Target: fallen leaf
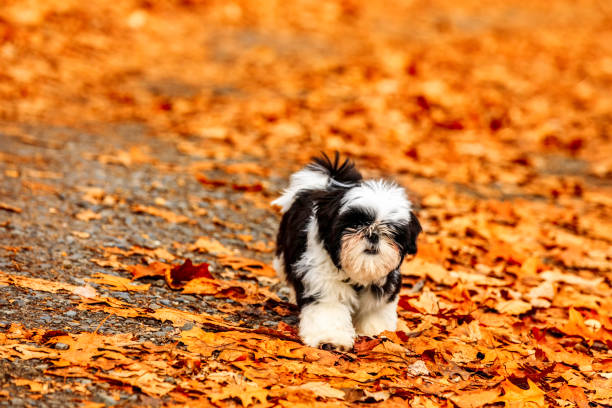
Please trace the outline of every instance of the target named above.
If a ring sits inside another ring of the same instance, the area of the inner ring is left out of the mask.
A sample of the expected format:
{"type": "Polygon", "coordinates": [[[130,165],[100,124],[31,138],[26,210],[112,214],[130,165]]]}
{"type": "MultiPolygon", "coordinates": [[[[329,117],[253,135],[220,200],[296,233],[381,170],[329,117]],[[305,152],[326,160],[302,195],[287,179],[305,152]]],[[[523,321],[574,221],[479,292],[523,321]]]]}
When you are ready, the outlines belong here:
{"type": "Polygon", "coordinates": [[[420,296],[418,300],[412,299],[408,302],[415,308],[423,313],[432,314],[434,315],[437,314],[440,310],[438,297],[433,292],[429,291],[424,291],[420,296]]]}
{"type": "Polygon", "coordinates": [[[108,379],[122,383],[128,384],[137,387],[150,396],[160,397],[165,395],[176,387],[175,385],[165,382],[162,377],[152,372],[115,369],[105,373],[99,373],[97,377],[104,379],[108,379]]]}
{"type": "Polygon", "coordinates": [[[75,215],[75,216],[78,220],[85,221],[96,220],[101,219],[101,215],[91,210],[83,210],[75,215]]]}
{"type": "Polygon", "coordinates": [[[199,182],[205,186],[216,187],[226,186],[228,183],[228,181],[221,179],[211,179],[206,176],[207,175],[201,174],[197,174],[196,178],[199,182]]]}
{"type": "Polygon", "coordinates": [[[409,365],[406,369],[406,373],[410,376],[416,377],[417,376],[427,376],[430,374],[428,369],[424,362],[421,360],[416,360],[416,361],[409,365]]]}
{"type": "Polygon", "coordinates": [[[210,253],[214,255],[233,255],[234,251],[226,247],[218,241],[214,239],[203,237],[199,237],[196,242],[188,247],[189,251],[195,251],[207,253],[210,253]]]}
{"type": "Polygon", "coordinates": [[[267,402],[268,391],[259,387],[253,383],[241,383],[239,384],[228,384],[216,392],[210,393],[209,397],[213,403],[219,401],[234,397],[240,399],[242,406],[246,407],[257,402],[263,404],[267,402]]]}
{"type": "Polygon", "coordinates": [[[584,390],[580,387],[573,387],[566,384],[563,384],[557,392],[559,396],[563,399],[571,402],[575,404],[579,408],[585,408],[589,406],[589,402],[585,394],[584,390]]]}
{"type": "Polygon", "coordinates": [[[328,383],[322,382],[307,382],[295,387],[290,387],[293,389],[301,389],[308,390],[312,392],[316,395],[320,397],[326,398],[330,398],[343,399],[345,395],[345,392],[331,387],[328,383]]]}
{"type": "Polygon", "coordinates": [[[532,304],[518,299],[512,299],[514,300],[502,301],[498,302],[496,308],[497,311],[503,314],[519,315],[527,312],[532,309],[532,304]]]}
{"type": "Polygon", "coordinates": [[[382,390],[384,391],[371,392],[366,389],[356,388],[346,390],[346,394],[344,398],[346,401],[351,403],[356,402],[375,402],[386,401],[390,396],[390,392],[382,390]]]}
{"type": "Polygon", "coordinates": [[[112,255],[107,259],[100,259],[94,258],[90,259],[90,261],[101,267],[110,267],[115,270],[127,270],[129,267],[129,265],[119,261],[116,255],[112,255]]]}
{"type": "Polygon", "coordinates": [[[186,282],[199,278],[215,279],[210,273],[208,264],[204,263],[193,265],[190,259],[186,259],[182,265],[178,265],[166,270],[166,281],[169,287],[173,289],[179,289],[185,286],[186,282]]]}
{"type": "Polygon", "coordinates": [[[73,231],[72,230],[72,234],[77,237],[83,239],[89,238],[91,235],[91,234],[87,232],[73,231]]]}
{"type": "Polygon", "coordinates": [[[455,396],[451,397],[451,401],[455,404],[460,408],[478,408],[493,402],[499,397],[500,391],[496,390],[483,390],[471,392],[462,391],[457,393],[455,396]]]}
{"type": "Polygon", "coordinates": [[[274,252],[275,248],[275,244],[272,242],[268,242],[258,241],[254,243],[247,243],[246,245],[247,249],[259,252],[266,253],[270,253],[274,252]]]}
{"type": "Polygon", "coordinates": [[[50,390],[49,383],[43,383],[27,379],[13,379],[12,382],[17,386],[27,386],[33,392],[47,394],[50,390]]]}
{"type": "Polygon", "coordinates": [[[545,392],[530,380],[528,379],[529,388],[525,390],[515,385],[506,379],[502,385],[505,394],[496,399],[495,402],[503,402],[506,407],[514,408],[514,407],[518,408],[531,406],[538,407],[546,407],[545,392]]]}
{"type": "Polygon", "coordinates": [[[75,295],[78,295],[85,298],[97,298],[99,295],[95,288],[89,285],[85,285],[83,286],[74,288],[72,291],[75,295]]]}
{"type": "Polygon", "coordinates": [[[8,212],[21,213],[22,211],[22,209],[18,207],[2,202],[0,202],[0,209],[3,210],[10,211],[8,212]]]}
{"type": "Polygon", "coordinates": [[[583,317],[580,312],[570,307],[568,320],[565,325],[558,328],[563,332],[569,335],[574,335],[579,336],[589,341],[589,344],[593,344],[594,340],[599,340],[603,342],[612,341],[612,335],[602,327],[598,329],[594,329],[586,325],[583,317]]]}
{"type": "Polygon", "coordinates": [[[553,300],[555,295],[555,287],[554,282],[550,281],[544,281],[538,286],[533,288],[526,294],[526,298],[530,300],[533,305],[533,301],[539,299],[553,300]]]}
{"type": "Polygon", "coordinates": [[[409,262],[404,262],[401,267],[401,274],[408,276],[412,276],[427,277],[436,283],[448,285],[450,286],[456,283],[457,279],[451,276],[447,270],[441,266],[430,262],[427,262],[419,258],[417,258],[409,262]]]}
{"type": "Polygon", "coordinates": [[[234,255],[222,255],[218,257],[219,263],[223,266],[229,267],[235,270],[243,270],[251,272],[256,275],[268,277],[275,277],[276,273],[274,269],[268,265],[260,261],[241,257],[234,255]]]}
{"type": "Polygon", "coordinates": [[[573,274],[565,274],[558,271],[547,271],[540,274],[540,277],[548,281],[555,282],[563,282],[569,284],[587,287],[594,288],[598,286],[602,282],[604,278],[602,277],[593,277],[592,279],[588,279],[580,277],[573,274]]]}
{"type": "Polygon", "coordinates": [[[111,290],[124,291],[146,291],[150,288],[150,284],[146,284],[138,285],[132,283],[130,279],[117,276],[100,273],[96,273],[90,278],[86,278],[85,280],[101,285],[108,286],[111,290]]]}
{"type": "Polygon", "coordinates": [[[193,223],[188,217],[181,215],[176,214],[169,210],[164,209],[155,207],[136,204],[131,206],[131,210],[135,213],[143,213],[151,215],[162,218],[169,222],[174,223],[193,223]]]}
{"type": "Polygon", "coordinates": [[[95,290],[89,286],[78,286],[66,283],[42,279],[16,275],[12,275],[2,271],[0,271],[0,284],[13,285],[34,290],[55,293],[63,290],[67,292],[83,296],[95,293],[95,290]]]}
{"type": "Polygon", "coordinates": [[[131,273],[134,280],[146,277],[165,277],[166,275],[174,266],[160,262],[154,262],[149,265],[132,265],[128,266],[127,270],[131,273]]]}

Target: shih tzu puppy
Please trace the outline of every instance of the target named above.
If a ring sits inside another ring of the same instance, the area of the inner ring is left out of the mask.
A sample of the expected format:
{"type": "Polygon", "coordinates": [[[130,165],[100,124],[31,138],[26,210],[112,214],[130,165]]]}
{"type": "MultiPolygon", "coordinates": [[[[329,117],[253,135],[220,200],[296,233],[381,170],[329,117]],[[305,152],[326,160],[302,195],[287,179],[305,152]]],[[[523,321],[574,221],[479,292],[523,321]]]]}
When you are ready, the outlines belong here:
{"type": "Polygon", "coordinates": [[[325,154],[315,159],[303,169],[291,176],[290,185],[273,204],[280,206],[283,214],[278,234],[274,266],[279,276],[289,284],[300,310],[299,334],[305,344],[314,347],[352,349],[356,335],[374,336],[385,330],[396,331],[398,294],[401,286],[400,266],[406,254],[415,254],[417,250],[416,239],[422,228],[402,187],[383,180],[363,180],[362,175],[348,159],[341,163],[337,152],[333,161],[325,154]]]}

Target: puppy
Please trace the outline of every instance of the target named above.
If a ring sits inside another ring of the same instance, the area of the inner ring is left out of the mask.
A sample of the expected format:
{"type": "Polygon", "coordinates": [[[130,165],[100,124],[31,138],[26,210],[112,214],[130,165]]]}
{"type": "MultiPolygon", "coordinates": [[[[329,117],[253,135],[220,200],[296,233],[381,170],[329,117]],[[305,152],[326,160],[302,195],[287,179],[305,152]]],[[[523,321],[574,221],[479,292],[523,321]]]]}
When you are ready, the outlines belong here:
{"type": "Polygon", "coordinates": [[[279,276],[289,284],[300,310],[299,334],[305,344],[314,347],[352,349],[356,335],[374,336],[385,330],[396,331],[398,294],[401,287],[400,266],[406,254],[415,254],[417,250],[416,239],[422,228],[403,189],[394,183],[381,180],[363,180],[362,175],[348,159],[341,163],[337,152],[333,161],[326,155],[315,159],[302,170],[292,175],[289,186],[273,204],[280,206],[283,214],[278,233],[274,266],[279,276]]]}

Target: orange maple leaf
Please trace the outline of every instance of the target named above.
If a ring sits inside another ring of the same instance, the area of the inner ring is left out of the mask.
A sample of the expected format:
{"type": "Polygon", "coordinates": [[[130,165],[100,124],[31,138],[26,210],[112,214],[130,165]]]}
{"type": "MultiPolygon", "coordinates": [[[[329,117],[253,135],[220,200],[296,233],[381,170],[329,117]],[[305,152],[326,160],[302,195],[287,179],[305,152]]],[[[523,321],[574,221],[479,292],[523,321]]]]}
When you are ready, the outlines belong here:
{"type": "Polygon", "coordinates": [[[504,406],[512,408],[533,407],[546,407],[545,396],[545,392],[529,379],[528,380],[529,389],[525,390],[515,385],[511,382],[507,380],[502,384],[505,393],[494,402],[504,402],[504,406]]]}

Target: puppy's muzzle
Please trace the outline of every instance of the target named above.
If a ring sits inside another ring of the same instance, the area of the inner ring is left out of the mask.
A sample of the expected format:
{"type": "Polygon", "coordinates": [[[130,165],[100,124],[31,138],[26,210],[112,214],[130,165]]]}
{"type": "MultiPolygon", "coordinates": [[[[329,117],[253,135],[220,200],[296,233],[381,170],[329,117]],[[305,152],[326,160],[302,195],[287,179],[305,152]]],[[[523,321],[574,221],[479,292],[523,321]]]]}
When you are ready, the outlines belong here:
{"type": "Polygon", "coordinates": [[[366,246],[364,252],[368,254],[372,254],[373,255],[378,253],[378,244],[380,239],[378,231],[373,227],[369,227],[365,232],[364,236],[366,241],[366,246]]]}

